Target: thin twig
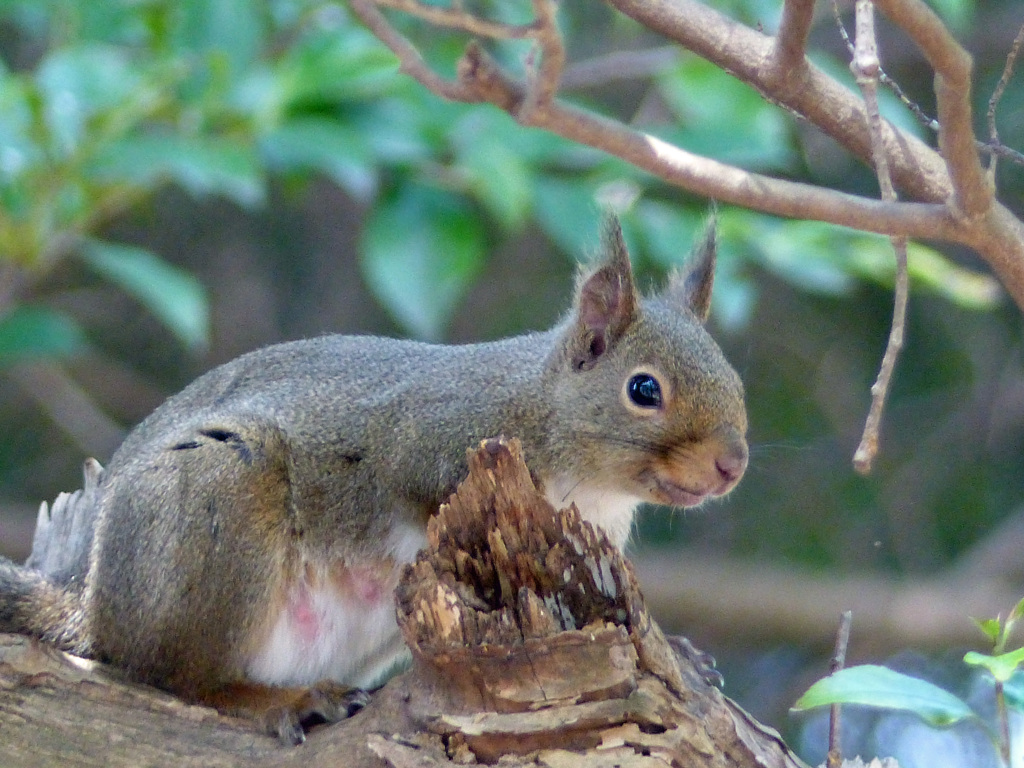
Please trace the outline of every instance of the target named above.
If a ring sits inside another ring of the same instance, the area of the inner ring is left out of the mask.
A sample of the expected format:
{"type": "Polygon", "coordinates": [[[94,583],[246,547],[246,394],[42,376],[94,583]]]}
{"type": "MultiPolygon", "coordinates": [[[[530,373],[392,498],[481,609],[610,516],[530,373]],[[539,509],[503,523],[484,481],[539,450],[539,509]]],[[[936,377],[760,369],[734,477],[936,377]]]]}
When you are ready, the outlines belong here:
{"type": "Polygon", "coordinates": [[[565,62],[565,52],[557,24],[556,15],[557,7],[554,0],[532,0],[536,21],[535,47],[531,53],[527,74],[526,98],[521,103],[519,118],[525,122],[531,122],[534,113],[546,109],[556,96],[565,62]]]}
{"type": "MultiPolygon", "coordinates": [[[[938,132],[939,128],[938,121],[927,115],[919,105],[907,96],[897,81],[889,77],[880,65],[877,74],[879,82],[888,87],[909,110],[922,126],[934,132],[938,132]]],[[[838,0],[833,0],[832,6],[835,23],[841,38],[844,42],[852,58],[855,52],[853,43],[850,38],[842,19],[838,0]]]]}
{"type": "Polygon", "coordinates": [[[364,24],[399,57],[401,71],[412,77],[433,93],[454,101],[470,102],[474,100],[471,94],[463,88],[459,82],[445,79],[429,68],[413,45],[392,26],[378,9],[375,0],[350,0],[351,8],[364,24]]]}
{"type": "MultiPolygon", "coordinates": [[[[829,666],[829,675],[834,674],[844,668],[846,659],[852,622],[852,611],[848,610],[841,614],[840,621],[836,636],[835,650],[829,666]]],[[[826,764],[828,768],[838,768],[842,763],[841,736],[841,705],[833,704],[830,709],[829,746],[826,764]]]]}
{"type": "Polygon", "coordinates": [[[977,142],[977,148],[982,152],[986,154],[1008,160],[1018,165],[1024,166],[1024,154],[1018,151],[1001,144],[993,144],[977,142]]]}
{"type": "Polygon", "coordinates": [[[1011,731],[1008,718],[1008,713],[1005,694],[1005,688],[1003,682],[996,678],[995,683],[995,691],[996,705],[999,722],[999,747],[1003,765],[1009,767],[1011,764],[1011,731]]]}
{"type": "Polygon", "coordinates": [[[375,0],[376,5],[402,11],[427,21],[437,26],[460,30],[474,36],[496,39],[522,39],[533,37],[535,33],[535,24],[515,25],[482,19],[457,8],[448,8],[440,6],[426,5],[415,0],[375,0]]]}
{"type": "MultiPolygon", "coordinates": [[[[896,259],[896,273],[893,318],[887,345],[876,381],[871,389],[872,401],[862,437],[853,459],[855,469],[862,474],[868,474],[878,450],[880,426],[890,381],[903,344],[908,287],[906,237],[891,237],[896,259]]],[[[882,141],[881,120],[877,99],[877,75],[880,68],[874,28],[874,5],[872,0],[856,0],[856,35],[854,57],[851,67],[863,94],[872,142],[875,168],[883,201],[895,202],[896,198],[882,141]]]]}
{"type": "MultiPolygon", "coordinates": [[[[987,119],[989,131],[989,141],[992,146],[999,146],[999,140],[995,117],[999,103],[1012,75],[1018,55],[1024,39],[1024,26],[1022,26],[1014,40],[1006,60],[1002,74],[988,103],[987,112],[987,119]]],[[[989,182],[994,188],[997,162],[997,156],[992,154],[987,169],[989,182]]]]}
{"type": "MultiPolygon", "coordinates": [[[[899,83],[888,75],[883,69],[879,67],[878,76],[879,82],[890,90],[911,113],[921,126],[937,135],[940,128],[938,120],[930,116],[913,100],[905,93],[899,83]]],[[[1018,165],[1024,166],[1024,154],[1000,143],[997,137],[990,128],[990,142],[983,142],[978,140],[974,142],[976,150],[994,159],[998,157],[1006,159],[1018,165]]],[[[854,46],[842,21],[838,0],[833,0],[833,14],[838,31],[852,57],[854,50],[854,46]]],[[[1023,27],[1014,45],[1014,50],[1010,55],[1015,57],[1024,31],[1023,27]]],[[[989,113],[990,126],[993,124],[995,110],[990,100],[989,113]]],[[[993,175],[990,169],[989,176],[991,181],[993,175]]],[[[1002,92],[997,88],[1000,98],[1002,92]]],[[[1004,71],[1004,77],[1009,78],[1004,71]]],[[[999,99],[993,93],[993,98],[999,99]]]]}

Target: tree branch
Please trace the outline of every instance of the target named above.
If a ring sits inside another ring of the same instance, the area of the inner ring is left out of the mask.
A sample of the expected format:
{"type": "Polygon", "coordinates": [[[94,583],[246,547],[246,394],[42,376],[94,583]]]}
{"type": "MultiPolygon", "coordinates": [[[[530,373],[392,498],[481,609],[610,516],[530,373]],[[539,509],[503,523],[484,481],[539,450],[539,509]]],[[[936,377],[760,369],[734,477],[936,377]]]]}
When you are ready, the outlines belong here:
{"type": "MultiPolygon", "coordinates": [[[[903,345],[907,300],[909,287],[906,238],[893,236],[891,240],[896,259],[895,295],[892,324],[886,348],[876,381],[871,389],[872,401],[860,444],[855,452],[853,461],[855,469],[862,474],[868,474],[878,450],[881,421],[891,379],[903,345]]],[[[877,97],[878,78],[881,70],[874,26],[874,8],[872,0],[856,0],[856,38],[852,68],[864,99],[872,145],[873,161],[883,201],[897,200],[882,142],[881,119],[877,97]]]]}
{"type": "MultiPolygon", "coordinates": [[[[541,62],[531,62],[529,83],[511,80],[475,46],[468,49],[455,80],[445,80],[427,67],[414,49],[382,16],[372,0],[351,0],[354,11],[400,58],[402,69],[438,95],[462,102],[489,102],[507,111],[526,125],[541,128],[622,158],[668,182],[698,194],[777,215],[818,220],[884,234],[959,242],[973,248],[990,264],[1020,307],[1024,308],[1024,227],[1006,208],[995,202],[984,177],[970,125],[970,58],[920,0],[879,0],[879,7],[911,36],[935,67],[943,127],[939,142],[945,157],[883,120],[881,127],[883,149],[896,187],[909,202],[879,201],[753,173],[693,154],[605,117],[592,114],[551,98],[562,67],[561,45],[549,37],[556,31],[543,1],[534,2],[539,18],[529,25],[541,62]]],[[[805,60],[802,54],[811,7],[807,0],[788,0],[779,39],[752,30],[695,0],[607,0],[621,12],[705,58],[762,92],[766,97],[813,123],[865,162],[871,163],[872,149],[863,103],[844,87],[805,60]]],[[[460,20],[454,25],[463,29],[470,24],[460,20]]]]}
{"type": "Polygon", "coordinates": [[[775,39],[772,67],[777,74],[783,78],[795,70],[805,65],[805,51],[814,11],[814,0],[785,0],[779,29],[775,39]]]}
{"type": "MultiPolygon", "coordinates": [[[[1024,26],[1022,26],[1014,40],[1010,51],[1007,56],[1002,74],[989,100],[986,114],[989,131],[989,144],[994,147],[999,146],[999,137],[995,117],[999,102],[1012,75],[1019,52],[1024,41],[1024,26]]],[[[990,157],[988,168],[988,182],[994,189],[998,154],[993,152],[990,157]]]]}
{"type": "Polygon", "coordinates": [[[375,0],[376,5],[402,11],[436,25],[460,30],[475,36],[503,39],[523,39],[535,36],[537,24],[518,25],[506,24],[479,18],[456,8],[449,8],[433,5],[426,5],[415,0],[375,0]]]}
{"type": "MultiPolygon", "coordinates": [[[[610,4],[641,24],[673,40],[764,93],[766,97],[807,119],[866,163],[872,155],[862,107],[848,90],[810,64],[797,76],[782,85],[771,65],[772,39],[746,27],[695,0],[665,0],[657,5],[639,0],[607,0],[610,4]]],[[[948,238],[971,246],[989,263],[1018,305],[1024,309],[1024,228],[1008,209],[995,202],[980,220],[959,222],[957,236],[948,238]]],[[[906,135],[884,121],[883,141],[896,188],[907,198],[946,204],[954,188],[942,157],[914,137],[906,135]]],[[[928,43],[938,62],[949,69],[947,58],[955,62],[967,56],[943,28],[938,44],[928,43]],[[940,56],[941,46],[952,46],[960,55],[940,56]]],[[[883,11],[899,24],[900,0],[885,0],[883,11]]],[[[961,152],[953,166],[970,165],[970,157],[964,160],[961,152]]],[[[969,205],[974,197],[966,192],[978,185],[963,184],[969,205]]],[[[947,101],[953,92],[947,83],[943,99],[947,101]]],[[[918,38],[928,34],[917,29],[918,38]]],[[[898,234],[914,235],[904,230],[898,234]]]]}
{"type": "Polygon", "coordinates": [[[956,240],[959,229],[944,206],[921,203],[889,204],[867,198],[754,173],[687,152],[656,137],[600,115],[581,110],[558,100],[524,109],[531,88],[510,78],[476,45],[471,44],[459,64],[457,80],[434,84],[439,76],[426,69],[413,47],[389,24],[386,35],[379,32],[378,23],[388,23],[373,7],[373,0],[352,0],[353,9],[400,58],[402,70],[445,98],[471,103],[490,102],[520,120],[525,125],[541,128],[571,140],[615,155],[676,186],[722,201],[788,217],[815,219],[882,234],[895,232],[913,237],[939,237],[956,240]]]}
{"type": "Polygon", "coordinates": [[[973,64],[971,57],[955,40],[935,13],[921,0],[875,0],[879,8],[913,40],[936,72],[935,83],[939,128],[939,147],[947,165],[954,190],[953,206],[958,214],[971,218],[980,217],[993,204],[993,190],[987,182],[975,145],[971,104],[971,79],[973,64]]]}

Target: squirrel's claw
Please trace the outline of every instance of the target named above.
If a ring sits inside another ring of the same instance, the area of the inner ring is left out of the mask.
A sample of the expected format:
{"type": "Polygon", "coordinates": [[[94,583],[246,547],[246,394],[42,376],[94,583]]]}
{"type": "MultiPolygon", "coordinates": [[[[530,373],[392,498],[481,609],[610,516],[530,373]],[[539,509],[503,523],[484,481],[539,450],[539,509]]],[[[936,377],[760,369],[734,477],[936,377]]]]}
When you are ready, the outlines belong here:
{"type": "Polygon", "coordinates": [[[266,729],[268,733],[277,737],[283,745],[292,746],[304,743],[308,729],[316,725],[337,722],[352,716],[369,703],[369,695],[365,690],[348,686],[329,680],[324,680],[307,689],[294,701],[288,705],[273,708],[267,711],[265,718],[266,729]]]}

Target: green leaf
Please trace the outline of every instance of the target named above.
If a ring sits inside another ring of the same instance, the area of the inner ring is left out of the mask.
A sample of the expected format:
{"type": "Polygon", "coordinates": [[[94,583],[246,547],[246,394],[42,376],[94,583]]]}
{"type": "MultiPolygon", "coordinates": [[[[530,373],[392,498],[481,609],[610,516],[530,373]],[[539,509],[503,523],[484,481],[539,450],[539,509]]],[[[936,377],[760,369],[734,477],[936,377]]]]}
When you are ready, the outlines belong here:
{"type": "Polygon", "coordinates": [[[1024,661],[1024,647],[1010,652],[994,656],[975,652],[968,652],[963,659],[965,663],[972,666],[979,666],[987,669],[997,681],[1005,683],[1012,677],[1024,661]]]}
{"type": "Polygon", "coordinates": [[[329,177],[358,200],[368,202],[376,192],[377,172],[364,134],[336,120],[312,116],[291,118],[260,139],[260,147],[269,165],[278,171],[318,171],[329,177]]]}
{"type": "MultiPolygon", "coordinates": [[[[908,245],[908,273],[912,280],[944,297],[963,308],[977,310],[991,309],[998,305],[1003,293],[998,281],[990,275],[969,270],[956,264],[933,248],[911,241],[908,245]]],[[[883,238],[891,266],[894,260],[888,241],[883,238]]],[[[887,273],[893,274],[894,267],[890,266],[887,273]]]]}
{"type": "Polygon", "coordinates": [[[798,711],[834,704],[852,704],[910,712],[917,715],[933,726],[948,726],[965,719],[978,717],[973,710],[962,700],[941,688],[923,680],[905,675],[884,667],[873,665],[862,665],[841,670],[815,683],[796,703],[792,709],[798,711]]]}
{"type": "Polygon", "coordinates": [[[164,324],[190,351],[202,351],[209,344],[209,308],[205,290],[194,276],[166,262],[154,253],[141,248],[96,240],[88,240],[80,251],[81,259],[94,270],[136,298],[164,324]]]}
{"type": "Polygon", "coordinates": [[[441,339],[458,302],[482,268],[485,255],[485,236],[479,217],[459,198],[444,192],[417,185],[404,185],[395,197],[387,199],[376,208],[366,225],[361,242],[361,266],[369,287],[389,312],[416,337],[432,340],[441,339]]]}
{"type": "Polygon", "coordinates": [[[74,319],[63,313],[45,307],[25,305],[18,307],[0,319],[0,367],[27,360],[46,358],[64,358],[83,352],[87,346],[84,334],[74,319]]]}
{"type": "Polygon", "coordinates": [[[36,74],[36,80],[43,100],[46,119],[56,150],[63,155],[70,155],[84,139],[88,131],[87,121],[102,111],[111,109],[130,98],[139,85],[139,75],[130,65],[123,50],[98,44],[83,44],[78,46],[54,51],[41,63],[36,74]]]}
{"type": "Polygon", "coordinates": [[[153,133],[129,136],[113,144],[95,160],[92,171],[99,180],[120,182],[127,181],[143,186],[155,186],[166,180],[175,181],[195,196],[221,194],[244,206],[251,207],[262,203],[264,198],[263,180],[258,159],[252,148],[233,139],[153,133]]]}
{"type": "Polygon", "coordinates": [[[281,104],[293,108],[304,105],[378,98],[408,85],[395,76],[398,70],[398,60],[388,48],[361,26],[353,24],[342,24],[328,31],[320,31],[305,38],[289,50],[278,71],[281,104]]]}
{"type": "Polygon", "coordinates": [[[196,52],[221,57],[228,62],[233,72],[239,73],[257,57],[264,43],[265,29],[262,4],[244,0],[180,0],[176,4],[177,16],[174,28],[174,44],[178,49],[189,53],[196,52]]]}
{"type": "Polygon", "coordinates": [[[4,71],[0,64],[0,186],[6,187],[15,178],[29,170],[44,158],[44,152],[35,142],[31,134],[32,120],[30,101],[30,84],[23,79],[4,71]]]}
{"type": "Polygon", "coordinates": [[[972,619],[976,625],[986,636],[993,644],[998,642],[1002,628],[999,619],[988,619],[982,620],[972,619]]]}
{"type": "Polygon", "coordinates": [[[530,169],[515,152],[505,145],[491,140],[483,140],[470,144],[459,158],[469,177],[469,186],[480,200],[506,229],[518,229],[530,213],[533,189],[530,169]]]}
{"type": "Polygon", "coordinates": [[[783,169],[794,163],[795,158],[786,117],[782,112],[768,102],[755,90],[705,60],[689,56],[683,58],[678,65],[658,77],[659,90],[679,120],[680,128],[663,132],[667,138],[690,151],[747,167],[762,169],[783,169]]]}
{"type": "MultiPolygon", "coordinates": [[[[810,221],[786,221],[742,211],[726,210],[720,216],[723,233],[744,244],[747,255],[792,284],[809,291],[830,295],[842,295],[852,287],[856,279],[869,280],[890,287],[894,284],[895,258],[890,241],[882,236],[858,233],[833,225],[810,221]]],[[[911,241],[908,245],[908,273],[914,286],[931,290],[966,309],[983,310],[995,307],[1003,294],[998,282],[989,275],[972,271],[954,263],[936,250],[911,241]]]]}
{"type": "Polygon", "coordinates": [[[792,284],[807,291],[829,295],[842,295],[855,284],[854,274],[850,264],[837,252],[842,244],[837,228],[811,221],[782,221],[771,217],[746,215],[742,212],[723,211],[721,217],[722,234],[734,236],[744,243],[750,254],[758,258],[764,266],[792,284]]]}

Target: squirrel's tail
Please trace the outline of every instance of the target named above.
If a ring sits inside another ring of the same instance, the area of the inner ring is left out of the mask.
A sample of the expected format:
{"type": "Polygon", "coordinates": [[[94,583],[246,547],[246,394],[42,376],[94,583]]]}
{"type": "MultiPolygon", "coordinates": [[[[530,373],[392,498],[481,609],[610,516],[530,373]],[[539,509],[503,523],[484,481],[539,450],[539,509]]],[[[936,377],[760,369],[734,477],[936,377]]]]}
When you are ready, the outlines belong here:
{"type": "Polygon", "coordinates": [[[83,654],[88,652],[82,628],[81,596],[74,591],[55,585],[41,572],[19,565],[0,557],[0,632],[27,634],[47,641],[66,651],[83,654]]]}
{"type": "Polygon", "coordinates": [[[103,467],[93,459],[87,459],[83,466],[84,484],[82,489],[71,494],[60,494],[51,506],[43,502],[40,507],[31,555],[23,567],[0,557],[0,632],[11,632],[39,637],[66,651],[88,656],[89,648],[83,626],[82,591],[88,568],[89,553],[99,506],[99,488],[103,473],[103,467]]]}

